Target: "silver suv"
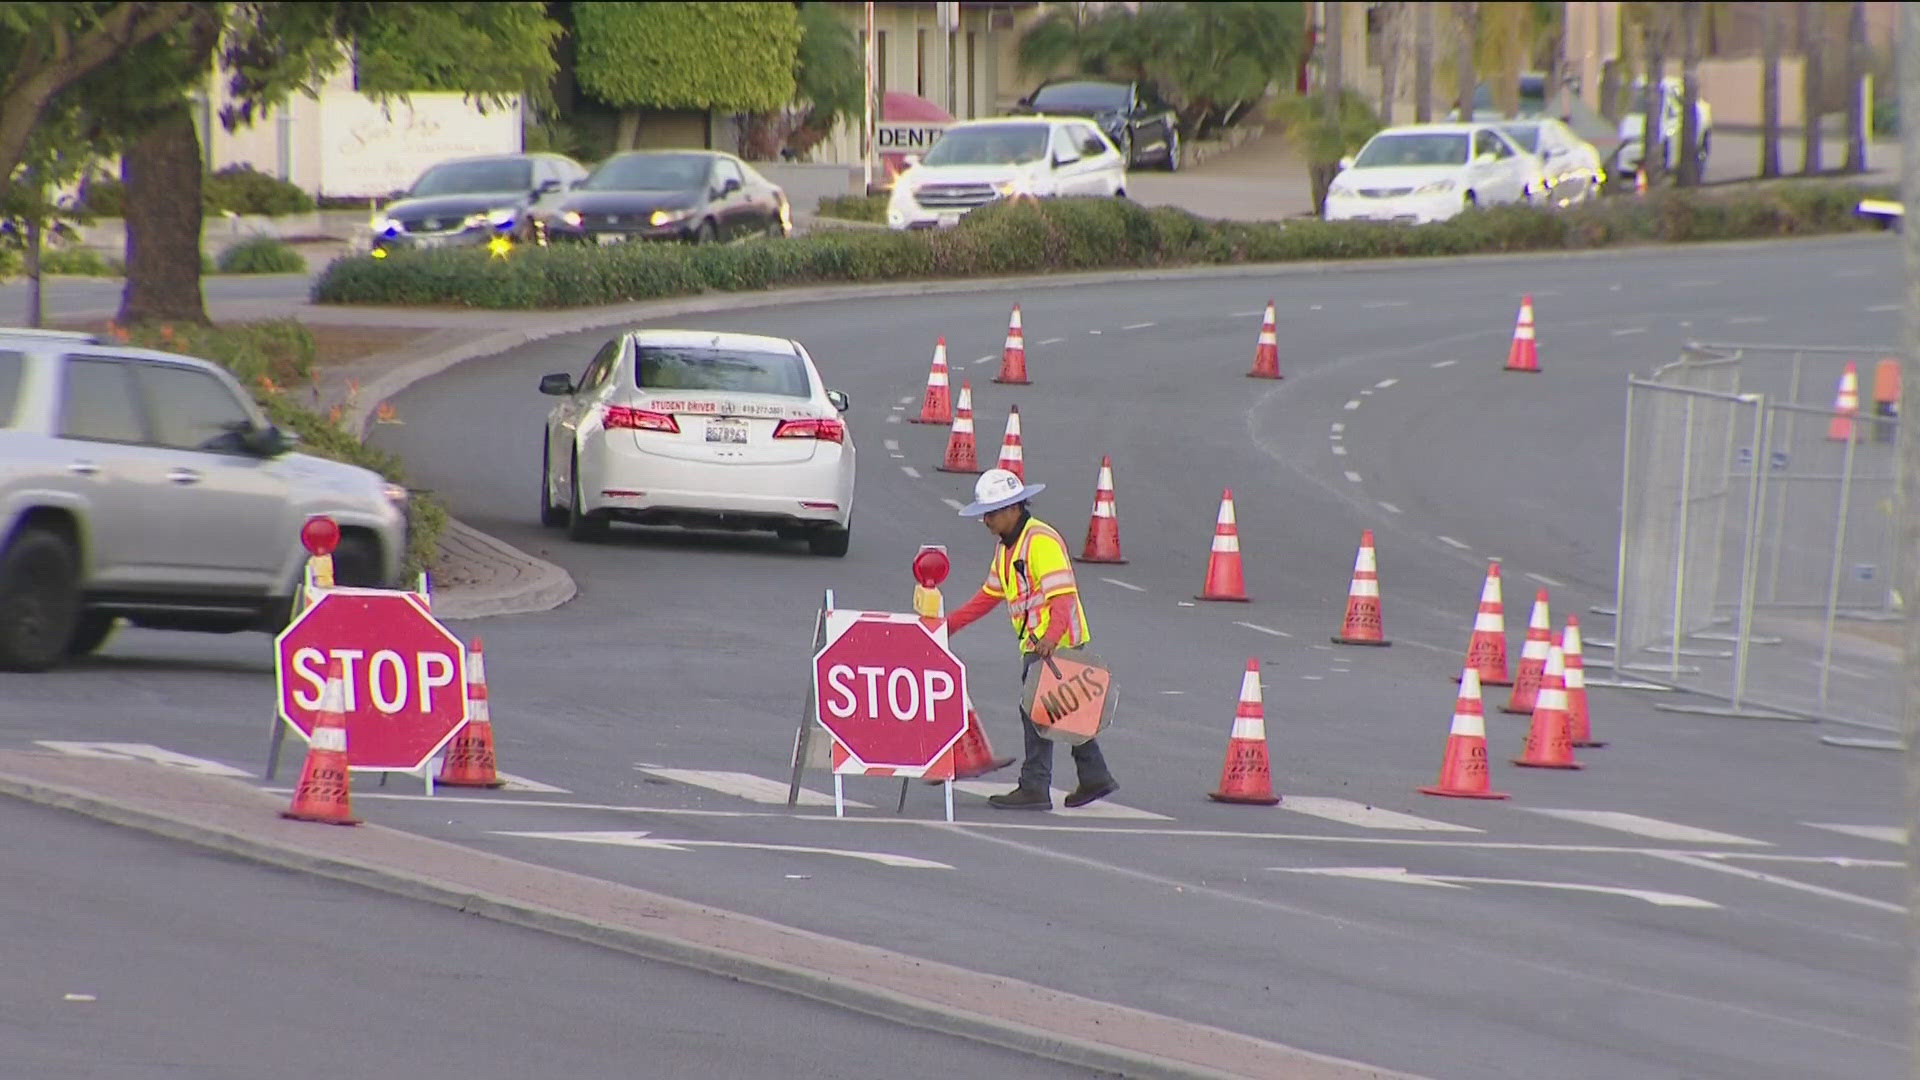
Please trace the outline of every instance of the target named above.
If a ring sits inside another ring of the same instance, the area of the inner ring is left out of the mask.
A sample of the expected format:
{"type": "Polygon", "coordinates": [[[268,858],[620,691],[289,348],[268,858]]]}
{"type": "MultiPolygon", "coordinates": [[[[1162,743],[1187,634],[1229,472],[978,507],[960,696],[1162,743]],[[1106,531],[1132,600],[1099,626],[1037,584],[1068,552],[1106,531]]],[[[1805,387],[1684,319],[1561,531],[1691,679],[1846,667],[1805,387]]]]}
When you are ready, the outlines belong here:
{"type": "Polygon", "coordinates": [[[396,583],[407,543],[406,492],[363,468],[292,452],[293,439],[269,423],[228,371],[206,361],[103,342],[89,334],[0,328],[0,670],[41,670],[99,648],[122,616],[138,626],[211,632],[274,631],[283,626],[306,557],[298,541],[299,526],[310,514],[328,513],[342,526],[335,573],[340,584],[378,586],[396,583]]]}

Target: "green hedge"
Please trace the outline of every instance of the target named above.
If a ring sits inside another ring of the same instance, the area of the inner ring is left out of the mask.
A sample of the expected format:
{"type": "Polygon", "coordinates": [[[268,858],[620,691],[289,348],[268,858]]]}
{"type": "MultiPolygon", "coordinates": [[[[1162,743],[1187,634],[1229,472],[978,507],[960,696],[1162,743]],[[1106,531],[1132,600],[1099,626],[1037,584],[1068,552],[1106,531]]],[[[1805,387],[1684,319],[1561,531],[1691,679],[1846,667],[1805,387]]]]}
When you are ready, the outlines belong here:
{"type": "Polygon", "coordinates": [[[504,259],[474,250],[399,251],[384,259],[349,255],[333,262],[316,282],[312,298],[320,303],[430,305],[531,309],[597,305],[715,291],[734,292],[813,284],[957,278],[1122,268],[1432,256],[1595,248],[1638,243],[1748,239],[1854,231],[1877,227],[1852,212],[1868,189],[1830,184],[1786,184],[1736,193],[1663,191],[1639,198],[1608,199],[1560,212],[1513,206],[1474,211],[1447,222],[1416,227],[1312,220],[1255,223],[1206,220],[1172,208],[1146,208],[1125,200],[1077,199],[992,205],[970,213],[955,229],[908,232],[827,231],[787,240],[708,248],[665,244],[520,248],[504,259]]]}
{"type": "Polygon", "coordinates": [[[874,223],[885,223],[888,198],[885,194],[851,195],[825,196],[818,201],[817,213],[818,217],[874,223]]]}
{"type": "MultiPolygon", "coordinates": [[[[225,211],[243,215],[279,216],[316,210],[314,198],[299,187],[246,165],[232,165],[203,177],[202,200],[205,211],[216,214],[225,211]]],[[[99,175],[86,183],[83,207],[88,214],[113,217],[122,216],[124,211],[124,187],[118,179],[99,175]]]]}
{"type": "Polygon", "coordinates": [[[295,250],[277,237],[261,235],[247,238],[223,249],[216,261],[218,272],[224,274],[274,274],[305,273],[307,268],[304,258],[295,250]]]}

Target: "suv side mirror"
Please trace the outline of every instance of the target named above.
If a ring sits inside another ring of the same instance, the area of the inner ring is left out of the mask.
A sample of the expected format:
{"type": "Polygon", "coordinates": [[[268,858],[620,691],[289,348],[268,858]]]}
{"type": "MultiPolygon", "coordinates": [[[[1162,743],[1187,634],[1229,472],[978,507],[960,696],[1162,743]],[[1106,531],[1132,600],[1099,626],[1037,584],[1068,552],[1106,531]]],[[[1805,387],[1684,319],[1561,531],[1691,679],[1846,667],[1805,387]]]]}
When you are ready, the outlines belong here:
{"type": "Polygon", "coordinates": [[[249,453],[262,458],[273,458],[292,451],[296,439],[272,424],[262,426],[249,426],[241,435],[242,446],[249,453]]]}
{"type": "Polygon", "coordinates": [[[724,197],[742,189],[742,184],[740,180],[730,177],[723,180],[718,187],[716,197],[724,197]]]}
{"type": "Polygon", "coordinates": [[[554,178],[550,178],[541,182],[535,190],[534,195],[540,195],[554,192],[562,190],[564,184],[558,179],[554,178]]]}
{"type": "Polygon", "coordinates": [[[1062,155],[1056,154],[1052,160],[1052,164],[1055,169],[1062,168],[1076,163],[1081,159],[1076,155],[1062,155]]]}
{"type": "Polygon", "coordinates": [[[540,393],[551,396],[564,396],[573,394],[576,389],[570,376],[564,372],[544,375],[540,380],[539,387],[540,393]]]}
{"type": "Polygon", "coordinates": [[[1339,170],[1343,171],[1352,168],[1355,160],[1353,155],[1347,155],[1340,158],[1337,164],[1339,170]]]}
{"type": "Polygon", "coordinates": [[[830,389],[825,392],[828,399],[838,412],[845,413],[850,407],[850,399],[846,393],[836,390],[830,389]]]}

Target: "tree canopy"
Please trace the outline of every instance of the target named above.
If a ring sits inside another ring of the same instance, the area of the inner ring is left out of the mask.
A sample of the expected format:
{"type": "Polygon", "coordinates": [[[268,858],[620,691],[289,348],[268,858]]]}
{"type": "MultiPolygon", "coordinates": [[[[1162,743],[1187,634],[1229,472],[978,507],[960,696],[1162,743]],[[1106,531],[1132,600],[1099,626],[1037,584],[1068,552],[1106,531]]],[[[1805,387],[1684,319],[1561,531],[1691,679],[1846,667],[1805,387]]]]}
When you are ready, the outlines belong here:
{"type": "Polygon", "coordinates": [[[607,2],[574,5],[578,76],[581,87],[608,105],[623,109],[679,109],[765,112],[786,105],[795,96],[795,61],[801,38],[799,15],[792,2],[682,3],[607,2]]]}

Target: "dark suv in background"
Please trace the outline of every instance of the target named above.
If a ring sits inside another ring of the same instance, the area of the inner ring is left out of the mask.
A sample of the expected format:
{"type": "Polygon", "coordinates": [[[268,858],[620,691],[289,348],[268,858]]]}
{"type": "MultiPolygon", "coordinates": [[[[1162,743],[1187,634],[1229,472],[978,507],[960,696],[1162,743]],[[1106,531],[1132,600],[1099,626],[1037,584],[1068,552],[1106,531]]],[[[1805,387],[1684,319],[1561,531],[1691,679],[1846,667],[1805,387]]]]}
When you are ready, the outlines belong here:
{"type": "Polygon", "coordinates": [[[1074,79],[1048,82],[1019,102],[1018,112],[1030,114],[1078,116],[1092,119],[1115,145],[1128,168],[1145,163],[1176,171],[1182,161],[1177,113],[1147,83],[1074,79]]]}

